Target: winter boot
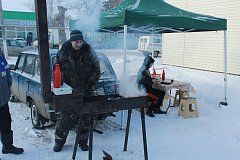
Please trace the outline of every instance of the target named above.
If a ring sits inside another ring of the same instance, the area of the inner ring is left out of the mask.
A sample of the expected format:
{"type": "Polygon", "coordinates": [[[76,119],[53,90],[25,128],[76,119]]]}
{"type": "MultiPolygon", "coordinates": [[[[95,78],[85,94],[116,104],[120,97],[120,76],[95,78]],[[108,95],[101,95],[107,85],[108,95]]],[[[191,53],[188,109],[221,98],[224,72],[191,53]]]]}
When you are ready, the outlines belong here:
{"type": "Polygon", "coordinates": [[[13,133],[8,134],[4,133],[2,133],[1,137],[2,145],[3,143],[2,152],[4,154],[10,154],[8,153],[17,154],[22,154],[24,152],[23,148],[18,148],[12,145],[13,143],[13,133]]]}
{"type": "Polygon", "coordinates": [[[167,112],[165,111],[163,111],[159,108],[161,107],[157,107],[152,111],[156,114],[167,114],[167,112]]]}
{"type": "Polygon", "coordinates": [[[155,114],[154,116],[153,112],[148,110],[146,113],[149,117],[155,117],[155,114]]]}
{"type": "Polygon", "coordinates": [[[12,145],[10,146],[3,146],[2,151],[3,154],[10,154],[8,153],[17,154],[22,154],[24,152],[23,148],[19,148],[12,145]]]}
{"type": "Polygon", "coordinates": [[[58,134],[55,133],[55,144],[53,148],[53,151],[56,152],[60,152],[61,151],[63,147],[66,142],[67,136],[69,134],[64,133],[58,134]]]}
{"type": "Polygon", "coordinates": [[[60,152],[62,149],[64,145],[59,143],[54,142],[56,143],[55,144],[53,148],[53,151],[56,152],[60,152]]]}
{"type": "Polygon", "coordinates": [[[88,151],[89,149],[89,147],[87,143],[89,142],[86,140],[80,140],[79,143],[79,147],[80,147],[82,151],[88,151]]]}
{"type": "Polygon", "coordinates": [[[62,149],[65,143],[65,141],[61,139],[55,139],[55,144],[53,148],[53,151],[56,152],[60,152],[62,149]]]}
{"type": "Polygon", "coordinates": [[[148,108],[147,112],[145,113],[150,117],[155,117],[154,113],[153,115],[154,104],[152,102],[148,108]]]}

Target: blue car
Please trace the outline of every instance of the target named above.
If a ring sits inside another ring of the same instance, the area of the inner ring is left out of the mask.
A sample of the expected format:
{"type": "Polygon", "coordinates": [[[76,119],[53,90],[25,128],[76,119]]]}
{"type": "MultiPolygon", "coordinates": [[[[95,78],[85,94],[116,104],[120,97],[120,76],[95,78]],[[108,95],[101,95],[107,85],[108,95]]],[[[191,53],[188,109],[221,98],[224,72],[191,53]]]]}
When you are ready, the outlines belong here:
{"type": "MultiPolygon", "coordinates": [[[[40,72],[40,63],[39,59],[38,50],[34,50],[30,51],[25,51],[21,53],[18,57],[16,64],[12,70],[11,69],[11,74],[13,79],[13,83],[11,89],[13,97],[22,102],[27,104],[27,105],[31,110],[31,116],[32,124],[34,128],[38,128],[47,121],[51,120],[52,121],[56,121],[56,114],[50,105],[44,103],[41,95],[40,72]]],[[[101,53],[97,53],[99,60],[100,60],[101,76],[99,81],[95,87],[94,92],[98,95],[111,95],[118,94],[118,90],[119,82],[111,64],[107,57],[101,53]]],[[[53,49],[49,51],[51,60],[50,59],[51,64],[51,68],[53,68],[52,66],[55,61],[56,55],[58,50],[53,49]]]]}

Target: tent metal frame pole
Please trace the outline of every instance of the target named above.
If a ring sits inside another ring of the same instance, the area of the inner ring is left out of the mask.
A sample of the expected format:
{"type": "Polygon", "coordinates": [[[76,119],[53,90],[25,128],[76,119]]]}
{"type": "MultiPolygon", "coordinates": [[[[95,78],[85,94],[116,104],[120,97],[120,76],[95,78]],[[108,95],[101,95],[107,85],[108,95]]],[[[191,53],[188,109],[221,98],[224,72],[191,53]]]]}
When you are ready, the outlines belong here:
{"type": "MultiPolygon", "coordinates": [[[[124,85],[123,88],[125,93],[126,89],[126,83],[125,85],[126,80],[126,60],[127,44],[127,25],[124,25],[124,44],[123,48],[124,46],[123,53],[123,72],[122,76],[123,78],[123,82],[122,84],[124,85]]],[[[124,111],[125,110],[122,110],[121,117],[121,128],[119,129],[123,129],[124,112],[124,111]]]]}
{"type": "Polygon", "coordinates": [[[228,105],[227,100],[227,30],[224,30],[224,101],[220,102],[219,105],[223,105],[226,106],[228,105]]]}
{"type": "Polygon", "coordinates": [[[224,84],[225,92],[225,102],[227,102],[227,32],[228,31],[224,30],[224,61],[225,59],[224,65],[225,69],[224,67],[225,73],[224,81],[225,85],[224,84]]]}
{"type": "MultiPolygon", "coordinates": [[[[153,42],[154,44],[154,39],[153,41],[154,37],[154,33],[153,28],[151,32],[152,38],[152,47],[151,52],[152,50],[152,54],[151,54],[153,58],[155,57],[154,52],[154,47],[153,49],[154,45],[153,42]]],[[[151,42],[150,41],[150,43],[151,43],[151,42]]]]}

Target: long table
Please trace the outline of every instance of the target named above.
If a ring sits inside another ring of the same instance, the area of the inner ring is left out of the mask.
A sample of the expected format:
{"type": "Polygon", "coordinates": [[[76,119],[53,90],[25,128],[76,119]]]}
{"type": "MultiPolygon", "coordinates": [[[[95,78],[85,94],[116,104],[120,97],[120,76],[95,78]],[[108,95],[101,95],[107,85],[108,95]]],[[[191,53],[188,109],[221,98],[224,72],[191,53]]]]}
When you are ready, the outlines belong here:
{"type": "Polygon", "coordinates": [[[165,97],[169,99],[169,103],[168,107],[166,111],[171,107],[173,107],[173,105],[171,105],[171,101],[172,95],[171,96],[172,90],[173,89],[177,89],[182,92],[187,92],[196,93],[195,89],[193,87],[190,83],[174,80],[167,79],[164,81],[163,82],[161,78],[157,78],[153,79],[153,88],[165,91],[166,95],[165,97]]]}
{"type": "Polygon", "coordinates": [[[191,84],[191,83],[184,82],[180,81],[167,79],[168,80],[163,81],[159,78],[157,78],[153,80],[153,88],[159,89],[164,91],[168,94],[172,89],[179,89],[181,91],[185,91],[194,93],[196,92],[192,85],[191,84]]]}

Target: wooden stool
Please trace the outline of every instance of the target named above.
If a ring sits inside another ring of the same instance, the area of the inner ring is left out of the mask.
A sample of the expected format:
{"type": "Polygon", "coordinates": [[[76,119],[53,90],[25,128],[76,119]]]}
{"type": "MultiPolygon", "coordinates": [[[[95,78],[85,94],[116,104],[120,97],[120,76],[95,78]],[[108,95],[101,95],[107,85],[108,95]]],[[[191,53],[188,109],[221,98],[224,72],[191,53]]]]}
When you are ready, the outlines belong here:
{"type": "Polygon", "coordinates": [[[178,113],[178,116],[181,116],[185,118],[189,118],[192,117],[197,118],[198,116],[198,111],[197,102],[195,98],[191,97],[187,97],[182,99],[181,98],[180,105],[178,113]],[[194,108],[193,106],[194,104],[194,108]]]}
{"type": "Polygon", "coordinates": [[[184,91],[176,90],[176,93],[175,94],[173,106],[176,107],[174,106],[179,106],[180,104],[181,99],[186,98],[184,97],[189,97],[189,92],[188,91],[184,91]]]}

